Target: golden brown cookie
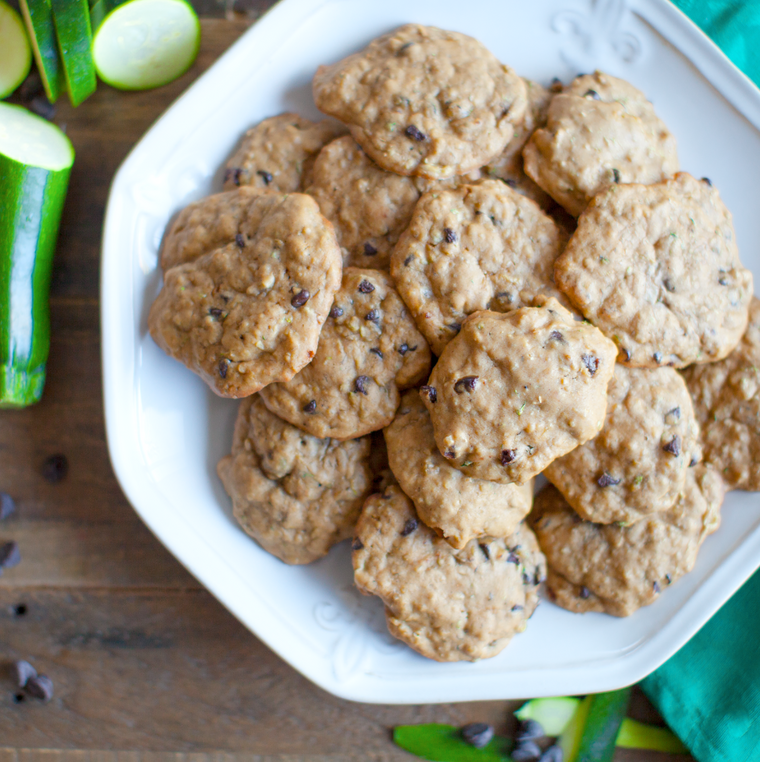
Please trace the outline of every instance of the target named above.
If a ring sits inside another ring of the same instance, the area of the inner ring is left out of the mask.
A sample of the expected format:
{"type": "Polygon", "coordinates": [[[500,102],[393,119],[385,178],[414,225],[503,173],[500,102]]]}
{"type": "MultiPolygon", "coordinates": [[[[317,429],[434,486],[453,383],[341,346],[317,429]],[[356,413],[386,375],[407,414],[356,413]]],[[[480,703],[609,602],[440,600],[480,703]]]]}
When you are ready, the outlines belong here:
{"type": "Polygon", "coordinates": [[[266,550],[289,564],[307,564],[326,554],[331,546],[351,535],[365,498],[371,492],[370,443],[369,437],[343,442],[312,437],[270,413],[256,394],[241,402],[236,422],[231,454],[219,461],[217,472],[232,500],[234,515],[244,530],[266,550]]]}
{"type": "Polygon", "coordinates": [[[400,400],[399,391],[419,383],[427,376],[430,365],[430,350],[423,336],[419,333],[396,291],[388,274],[378,270],[345,268],[341,285],[319,339],[319,346],[312,362],[290,381],[271,385],[262,391],[262,398],[269,409],[281,417],[315,436],[343,439],[354,438],[382,428],[390,423],[394,416],[400,400]]]}
{"type": "Polygon", "coordinates": [[[596,197],[579,220],[578,227],[555,266],[555,281],[584,316],[616,342],[619,350],[618,361],[635,367],[684,366],[723,359],[737,344],[746,327],[748,308],[753,289],[752,274],[739,261],[731,215],[708,180],[700,181],[683,172],[674,179],[652,185],[614,185],[596,197]]]}
{"type": "Polygon", "coordinates": [[[319,67],[313,82],[314,99],[319,109],[347,124],[354,138],[380,167],[398,174],[440,179],[466,173],[484,165],[502,151],[523,120],[527,105],[525,83],[510,68],[503,65],[478,41],[463,34],[409,23],[373,41],[367,48],[332,65],[319,67]]]}
{"type": "Polygon", "coordinates": [[[164,286],[150,310],[148,322],[151,336],[163,350],[201,376],[216,394],[227,397],[245,397],[276,381],[288,381],[315,356],[321,328],[328,314],[341,277],[341,255],[331,224],[320,214],[316,202],[307,195],[265,193],[252,199],[237,241],[165,272],[164,286]]]}
{"type": "Polygon", "coordinates": [[[420,521],[409,498],[396,486],[391,486],[383,493],[369,496],[357,524],[352,548],[355,583],[363,593],[380,596],[386,607],[386,618],[390,632],[426,657],[440,661],[472,661],[497,655],[515,634],[523,631],[538,602],[538,587],[545,577],[545,561],[532,532],[522,523],[509,539],[473,540],[460,550],[455,549],[420,521]]]}

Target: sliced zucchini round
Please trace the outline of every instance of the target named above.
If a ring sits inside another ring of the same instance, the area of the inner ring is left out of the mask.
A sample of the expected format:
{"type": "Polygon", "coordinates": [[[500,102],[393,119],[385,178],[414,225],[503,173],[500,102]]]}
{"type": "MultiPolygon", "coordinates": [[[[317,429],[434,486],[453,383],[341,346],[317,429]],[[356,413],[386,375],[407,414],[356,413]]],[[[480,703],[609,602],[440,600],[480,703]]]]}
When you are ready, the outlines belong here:
{"type": "Polygon", "coordinates": [[[30,71],[32,59],[32,53],[30,44],[23,21],[17,12],[2,0],[0,0],[0,52],[0,98],[4,98],[11,94],[23,81],[30,71]]]}
{"type": "Polygon", "coordinates": [[[197,55],[200,44],[200,22],[192,7],[183,0],[130,0],[117,7],[106,16],[95,33],[93,48],[93,54],[98,75],[103,81],[116,88],[127,90],[141,90],[161,86],[179,77],[191,66],[197,55]]]}

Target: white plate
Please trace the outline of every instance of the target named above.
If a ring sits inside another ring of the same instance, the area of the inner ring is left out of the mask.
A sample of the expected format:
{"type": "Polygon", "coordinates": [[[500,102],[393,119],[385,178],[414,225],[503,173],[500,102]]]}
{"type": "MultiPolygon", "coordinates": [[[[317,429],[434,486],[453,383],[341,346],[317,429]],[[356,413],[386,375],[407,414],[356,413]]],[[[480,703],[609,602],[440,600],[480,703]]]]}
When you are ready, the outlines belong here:
{"type": "Polygon", "coordinates": [[[678,139],[682,167],[698,177],[709,175],[733,213],[743,261],[760,279],[760,215],[757,211],[760,149],[760,93],[686,18],[664,0],[561,0],[415,0],[382,0],[284,0],[265,16],[168,110],[130,154],[113,181],[104,231],[101,292],[104,390],[108,443],[115,473],[136,511],[174,555],[247,627],[305,676],[337,696],[367,702],[420,703],[586,693],[613,689],[640,680],[678,649],[760,564],[760,496],[733,492],[726,501],[721,529],[705,543],[695,570],[672,586],[656,603],[623,620],[600,614],[574,615],[544,601],[528,626],[498,657],[478,663],[437,664],[388,638],[380,600],[360,597],[353,588],[348,545],[339,545],[324,559],[308,567],[288,567],[260,549],[231,519],[230,503],[214,471],[217,460],[229,451],[236,403],[215,397],[197,377],[161,352],[147,335],[146,316],[160,283],[156,252],[168,218],[187,203],[222,188],[220,168],[246,128],[260,119],[289,109],[317,118],[310,91],[311,78],[318,64],[333,62],[404,22],[418,22],[471,33],[522,74],[545,83],[599,68],[625,78],[644,91],[678,139]]]}

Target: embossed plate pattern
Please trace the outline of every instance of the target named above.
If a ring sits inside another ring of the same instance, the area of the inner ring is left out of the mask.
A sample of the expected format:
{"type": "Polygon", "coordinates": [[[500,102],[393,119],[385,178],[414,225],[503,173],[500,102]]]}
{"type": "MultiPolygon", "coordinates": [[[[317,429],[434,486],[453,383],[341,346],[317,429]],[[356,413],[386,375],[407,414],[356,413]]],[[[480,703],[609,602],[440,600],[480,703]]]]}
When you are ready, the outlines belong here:
{"type": "Polygon", "coordinates": [[[743,260],[760,279],[760,215],[756,214],[757,169],[760,152],[760,94],[689,21],[664,0],[535,0],[419,0],[412,5],[405,0],[283,0],[248,32],[166,112],[127,158],[113,182],[104,231],[101,286],[104,390],[109,449],[116,475],[137,512],[178,559],[241,621],[304,675],[333,694],[360,701],[407,703],[487,699],[598,692],[640,680],[684,643],[760,563],[760,495],[733,492],[725,503],[722,528],[706,542],[694,572],[676,583],[653,605],[624,620],[598,614],[572,615],[544,601],[524,632],[497,658],[478,663],[438,664],[426,660],[388,638],[379,600],[360,597],[353,588],[347,543],[310,567],[288,567],[262,551],[232,521],[229,501],[215,475],[216,461],[228,451],[237,403],[215,397],[198,378],[162,353],[147,336],[147,312],[160,284],[156,255],[163,230],[171,214],[192,200],[221,189],[220,168],[249,124],[288,108],[316,118],[309,82],[318,64],[335,61],[403,22],[420,22],[470,33],[524,75],[545,83],[599,68],[627,79],[645,91],[677,137],[682,167],[698,176],[710,176],[734,214],[743,260]]]}

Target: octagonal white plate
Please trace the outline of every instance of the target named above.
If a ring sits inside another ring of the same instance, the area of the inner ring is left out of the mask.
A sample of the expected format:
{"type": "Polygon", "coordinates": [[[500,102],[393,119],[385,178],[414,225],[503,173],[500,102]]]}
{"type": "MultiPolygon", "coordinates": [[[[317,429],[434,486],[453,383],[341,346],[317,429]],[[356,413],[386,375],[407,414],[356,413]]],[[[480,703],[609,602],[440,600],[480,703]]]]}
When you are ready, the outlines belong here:
{"type": "Polygon", "coordinates": [[[705,543],[695,570],[670,588],[652,605],[623,620],[600,614],[573,615],[545,601],[522,634],[498,657],[478,663],[437,664],[388,638],[380,601],[359,596],[352,586],[349,550],[345,542],[311,567],[288,567],[261,550],[232,520],[229,500],[215,474],[215,464],[229,449],[236,402],[216,398],[197,377],[163,354],[147,336],[146,315],[160,284],[156,251],[169,216],[191,201],[221,188],[220,168],[247,127],[264,117],[291,109],[316,118],[309,82],[318,64],[335,61],[403,22],[418,22],[471,33],[522,74],[545,83],[599,68],[627,79],[644,91],[677,137],[682,167],[697,176],[710,176],[733,213],[743,260],[760,278],[760,215],[757,211],[760,146],[760,94],[686,18],[664,0],[433,0],[283,0],[248,32],[165,113],[130,154],[113,182],[104,231],[101,290],[104,388],[108,440],[114,471],[134,508],[165,545],[246,626],[304,675],[335,695],[360,701],[406,703],[506,698],[598,692],[637,682],[677,650],[760,564],[760,495],[733,492],[725,502],[722,528],[705,543]]]}

